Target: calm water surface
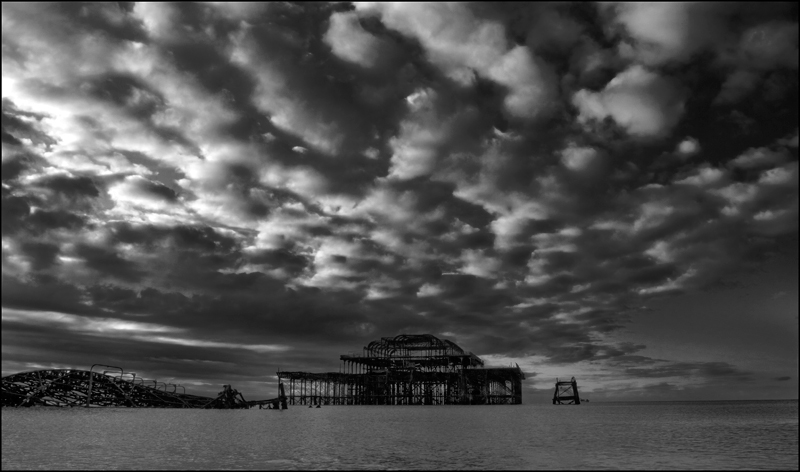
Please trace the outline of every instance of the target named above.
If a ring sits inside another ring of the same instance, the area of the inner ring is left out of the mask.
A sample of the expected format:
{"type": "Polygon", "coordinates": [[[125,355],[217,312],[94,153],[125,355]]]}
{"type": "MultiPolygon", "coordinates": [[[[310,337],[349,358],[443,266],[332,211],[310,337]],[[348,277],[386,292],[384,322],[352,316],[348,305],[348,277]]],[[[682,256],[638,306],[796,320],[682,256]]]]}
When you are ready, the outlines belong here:
{"type": "Polygon", "coordinates": [[[761,401],[757,402],[591,403],[578,406],[529,405],[513,406],[331,406],[317,409],[295,406],[286,411],[260,410],[103,409],[9,408],[2,409],[2,469],[70,468],[75,469],[374,469],[763,469],[798,469],[798,401],[761,401]]]}

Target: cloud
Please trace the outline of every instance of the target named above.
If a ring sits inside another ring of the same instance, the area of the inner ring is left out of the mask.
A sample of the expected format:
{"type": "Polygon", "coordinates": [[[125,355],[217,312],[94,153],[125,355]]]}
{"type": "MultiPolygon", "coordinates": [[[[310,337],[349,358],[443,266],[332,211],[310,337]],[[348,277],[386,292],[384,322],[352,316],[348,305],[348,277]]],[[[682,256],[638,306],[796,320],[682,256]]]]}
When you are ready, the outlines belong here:
{"type": "Polygon", "coordinates": [[[122,182],[109,188],[109,193],[113,199],[119,202],[128,202],[137,203],[141,205],[153,205],[157,206],[162,203],[168,204],[177,201],[178,197],[175,191],[160,183],[151,181],[140,176],[130,176],[125,178],[122,182]]]}
{"type": "Polygon", "coordinates": [[[553,101],[556,97],[555,78],[549,66],[537,58],[524,46],[509,47],[505,37],[505,29],[501,23],[475,17],[466,6],[457,4],[393,4],[372,3],[357,5],[357,11],[363,15],[378,14],[385,25],[419,41],[425,49],[430,60],[455,82],[467,86],[473,83],[471,70],[508,88],[509,92],[504,101],[505,108],[513,117],[530,118],[546,115],[552,111],[553,101]]]}
{"type": "Polygon", "coordinates": [[[633,136],[644,137],[659,137],[667,135],[678,122],[684,112],[684,103],[683,94],[672,80],[663,77],[640,66],[633,66],[619,74],[600,92],[596,93],[583,89],[573,95],[572,102],[579,112],[578,120],[582,123],[590,123],[594,120],[602,120],[609,117],[633,136]]]}
{"type": "Polygon", "coordinates": [[[768,167],[780,164],[787,160],[787,156],[782,152],[769,149],[765,147],[753,148],[749,149],[734,159],[728,162],[728,166],[745,169],[751,169],[768,167]]]}
{"type": "Polygon", "coordinates": [[[651,67],[661,67],[686,63],[704,54],[718,65],[729,69],[727,76],[714,102],[718,104],[730,104],[738,102],[751,93],[763,79],[764,71],[780,68],[797,69],[797,23],[786,19],[786,5],[774,4],[760,11],[747,4],[673,3],[629,3],[609,2],[598,5],[599,13],[610,20],[610,27],[605,29],[607,38],[620,40],[617,46],[621,56],[651,67]],[[737,17],[742,18],[739,23],[730,20],[737,17]]]}
{"type": "Polygon", "coordinates": [[[759,183],[778,185],[783,184],[789,184],[795,182],[797,175],[797,163],[792,163],[785,166],[771,169],[764,171],[759,179],[759,183]]]}
{"type": "Polygon", "coordinates": [[[676,151],[680,157],[685,159],[694,155],[700,152],[701,148],[699,143],[696,139],[689,137],[686,138],[677,145],[676,151]]]}
{"type": "Polygon", "coordinates": [[[622,27],[632,41],[633,53],[638,60],[648,65],[657,65],[673,62],[684,62],[704,49],[715,46],[724,39],[725,31],[724,15],[727,6],[698,3],[625,3],[612,2],[599,5],[600,10],[607,10],[618,26],[622,27]]]}
{"type": "Polygon", "coordinates": [[[785,145],[783,146],[798,148],[798,130],[795,130],[794,134],[790,136],[786,136],[778,141],[778,144],[785,145]]]}
{"type": "Polygon", "coordinates": [[[552,109],[554,97],[556,93],[554,85],[555,78],[547,64],[540,60],[535,61],[526,47],[516,46],[505,54],[499,61],[493,64],[488,72],[489,77],[510,89],[510,93],[506,97],[504,101],[505,108],[512,116],[530,118],[547,114],[552,109]]]}
{"type": "Polygon", "coordinates": [[[427,50],[432,61],[444,69],[451,73],[463,66],[475,68],[485,72],[507,49],[502,24],[477,18],[466,8],[461,5],[429,4],[391,5],[390,4],[357,4],[357,11],[364,15],[378,14],[385,25],[418,39],[427,50]]]}
{"type": "Polygon", "coordinates": [[[561,160],[563,165],[573,171],[581,171],[586,169],[591,166],[594,161],[598,158],[598,153],[596,149],[589,147],[580,147],[573,144],[561,151],[561,160]]]}
{"type": "Polygon", "coordinates": [[[175,10],[171,5],[165,4],[135,4],[132,15],[141,20],[150,36],[158,39],[167,38],[172,35],[176,25],[173,24],[176,14],[175,10]]]}
{"type": "Polygon", "coordinates": [[[378,38],[363,29],[358,22],[358,15],[354,12],[336,12],[331,15],[329,28],[322,39],[332,48],[333,53],[344,60],[356,63],[365,67],[371,67],[377,63],[390,46],[385,41],[378,38]]]}
{"type": "Polygon", "coordinates": [[[781,20],[773,20],[754,25],[742,32],[737,44],[731,48],[736,52],[723,56],[722,61],[729,64],[733,67],[714,102],[716,104],[732,104],[740,101],[752,93],[763,80],[765,71],[787,68],[796,70],[798,65],[797,53],[798,49],[798,24],[781,20]]]}
{"type": "Polygon", "coordinates": [[[760,75],[754,71],[746,70],[735,70],[723,83],[719,94],[715,100],[716,104],[734,103],[744,97],[756,87],[760,80],[760,75]]]}
{"type": "Polygon", "coordinates": [[[771,21],[753,27],[744,32],[741,38],[740,49],[744,61],[755,68],[768,69],[778,66],[782,66],[797,69],[798,63],[797,53],[798,49],[798,24],[787,21],[771,21]]]}
{"type": "Polygon", "coordinates": [[[696,169],[694,175],[691,175],[675,182],[676,184],[680,184],[702,186],[720,182],[726,175],[725,171],[720,169],[705,166],[696,169]]]}
{"type": "Polygon", "coordinates": [[[434,296],[438,295],[442,293],[442,289],[435,285],[427,284],[422,285],[417,293],[417,296],[420,297],[434,296]]]}
{"type": "Polygon", "coordinates": [[[585,33],[586,26],[571,16],[568,8],[558,8],[564,5],[550,5],[542,4],[536,9],[521,8],[511,14],[523,17],[531,22],[528,24],[523,23],[527,28],[527,35],[526,42],[532,50],[541,50],[546,52],[557,51],[562,53],[580,41],[585,33]]]}

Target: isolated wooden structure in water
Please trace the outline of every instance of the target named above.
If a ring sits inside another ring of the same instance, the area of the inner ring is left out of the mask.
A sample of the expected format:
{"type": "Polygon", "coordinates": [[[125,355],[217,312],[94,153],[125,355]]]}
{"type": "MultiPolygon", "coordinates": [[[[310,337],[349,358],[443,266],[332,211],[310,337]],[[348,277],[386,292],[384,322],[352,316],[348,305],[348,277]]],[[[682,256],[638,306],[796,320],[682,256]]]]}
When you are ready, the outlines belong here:
{"type": "Polygon", "coordinates": [[[563,405],[564,404],[572,404],[579,405],[581,402],[575,377],[572,377],[570,381],[560,381],[557,379],[554,393],[553,404],[563,405]]]}
{"type": "Polygon", "coordinates": [[[523,373],[519,367],[484,367],[484,361],[470,352],[466,352],[453,342],[440,339],[430,334],[414,335],[403,334],[392,338],[384,337],[365,346],[362,353],[339,356],[342,363],[341,372],[320,373],[300,372],[278,372],[279,381],[284,382],[288,404],[295,405],[416,405],[493,404],[521,404],[523,373]]]}

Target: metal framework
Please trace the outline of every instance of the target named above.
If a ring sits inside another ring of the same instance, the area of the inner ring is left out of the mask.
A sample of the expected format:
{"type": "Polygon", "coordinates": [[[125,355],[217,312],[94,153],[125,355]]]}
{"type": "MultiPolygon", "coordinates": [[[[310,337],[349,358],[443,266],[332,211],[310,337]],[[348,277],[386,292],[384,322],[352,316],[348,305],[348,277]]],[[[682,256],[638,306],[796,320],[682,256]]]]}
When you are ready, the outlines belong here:
{"type": "Polygon", "coordinates": [[[117,367],[112,371],[97,372],[93,369],[100,364],[95,364],[89,371],[74,369],[41,370],[14,374],[2,378],[2,407],[54,406],[59,407],[110,407],[240,409],[267,406],[274,409],[286,408],[286,404],[282,384],[280,388],[281,396],[275,399],[252,401],[246,401],[241,393],[227,385],[223,385],[223,390],[216,398],[186,394],[182,385],[183,393],[177,393],[177,385],[134,377],[130,379],[124,378],[122,369],[117,367]],[[172,391],[167,391],[167,385],[173,386],[172,391]]]}
{"type": "Polygon", "coordinates": [[[554,393],[553,402],[554,405],[572,404],[579,405],[581,402],[576,381],[573,376],[570,381],[560,381],[557,379],[554,393]]]}
{"type": "Polygon", "coordinates": [[[453,342],[440,339],[430,334],[414,335],[403,334],[392,338],[384,337],[363,348],[363,352],[339,356],[342,363],[340,372],[320,373],[298,372],[278,372],[278,379],[286,385],[288,403],[294,405],[441,405],[464,404],[521,404],[521,381],[525,378],[519,366],[487,368],[479,357],[470,352],[466,352],[453,342]]]}

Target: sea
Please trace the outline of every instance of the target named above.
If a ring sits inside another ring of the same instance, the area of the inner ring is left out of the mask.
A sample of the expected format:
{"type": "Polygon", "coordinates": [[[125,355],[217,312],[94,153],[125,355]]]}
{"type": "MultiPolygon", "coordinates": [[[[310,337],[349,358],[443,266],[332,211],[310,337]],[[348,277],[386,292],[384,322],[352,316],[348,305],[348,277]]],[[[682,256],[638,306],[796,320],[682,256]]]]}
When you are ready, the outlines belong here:
{"type": "Polygon", "coordinates": [[[2,469],[251,469],[274,470],[315,469],[524,470],[547,469],[772,469],[798,470],[798,401],[649,402],[602,402],[555,406],[550,404],[470,406],[291,406],[286,410],[208,410],[192,409],[58,408],[2,408],[2,469]]]}

